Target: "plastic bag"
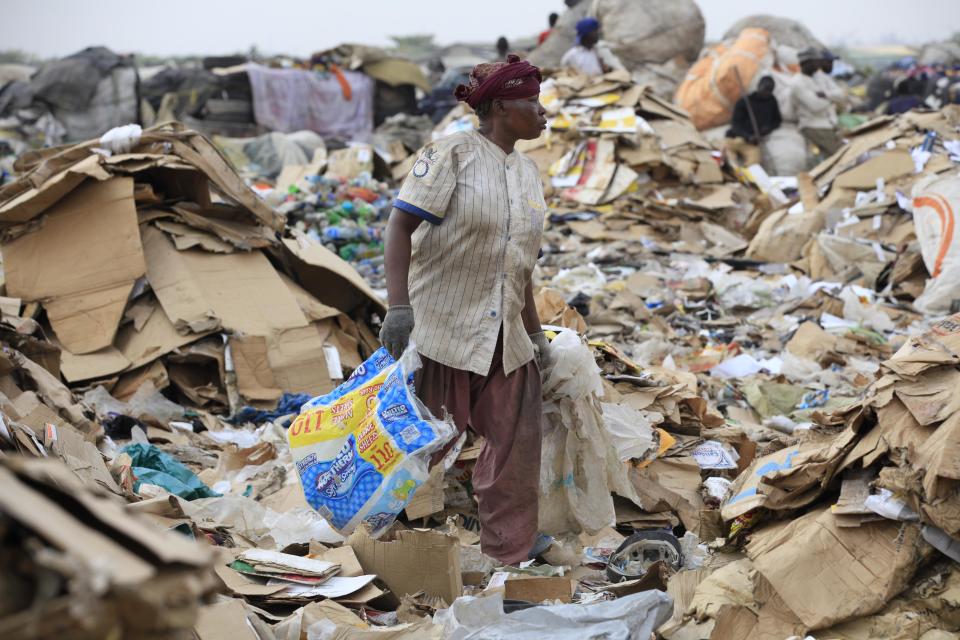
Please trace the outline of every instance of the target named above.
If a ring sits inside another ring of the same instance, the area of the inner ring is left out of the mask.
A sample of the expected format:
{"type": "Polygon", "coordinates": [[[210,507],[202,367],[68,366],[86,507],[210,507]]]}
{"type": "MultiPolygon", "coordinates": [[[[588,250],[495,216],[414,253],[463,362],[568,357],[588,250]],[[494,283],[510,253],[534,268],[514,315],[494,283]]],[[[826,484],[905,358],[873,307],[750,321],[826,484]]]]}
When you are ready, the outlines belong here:
{"type": "Polygon", "coordinates": [[[924,263],[932,277],[927,280],[923,294],[915,300],[914,306],[923,313],[949,313],[953,300],[960,299],[960,235],[955,232],[956,217],[955,212],[960,206],[960,178],[955,175],[927,177],[916,184],[912,192],[912,205],[914,224],[924,263]]]}
{"type": "Polygon", "coordinates": [[[544,412],[540,475],[539,528],[542,533],[556,536],[583,531],[594,532],[614,523],[615,515],[609,481],[608,459],[616,460],[616,454],[605,427],[599,398],[603,391],[600,373],[590,350],[574,331],[565,330],[558,333],[551,344],[552,366],[543,385],[544,399],[544,412]]]}
{"type": "Polygon", "coordinates": [[[288,431],[288,439],[307,502],[342,535],[348,535],[362,522],[367,522],[372,537],[381,535],[408,504],[418,486],[427,480],[429,457],[455,436],[456,428],[450,423],[434,419],[416,396],[412,384],[412,374],[421,364],[412,344],[397,362],[382,347],[357,368],[348,380],[328,394],[313,399],[304,405],[288,431]]]}
{"type": "Polygon", "coordinates": [[[209,488],[189,469],[173,457],[150,444],[134,443],[123,448],[122,452],[128,454],[131,459],[131,469],[136,478],[135,492],[143,483],[157,485],[178,496],[187,500],[220,496],[209,488]]]}
{"type": "Polygon", "coordinates": [[[606,640],[646,640],[670,617],[673,607],[672,597],[661,591],[649,590],[624,596],[614,600],[587,604],[564,604],[533,607],[505,614],[503,608],[502,594],[498,593],[485,597],[464,596],[456,600],[449,609],[440,610],[434,617],[434,623],[443,626],[444,637],[448,640],[465,640],[482,638],[486,640],[539,640],[546,637],[555,640],[580,640],[584,638],[602,638],[606,640]]]}
{"type": "Polygon", "coordinates": [[[602,410],[605,427],[620,461],[626,462],[632,459],[641,460],[651,460],[655,457],[659,447],[659,436],[653,426],[663,421],[663,416],[655,412],[640,411],[629,406],[609,403],[602,403],[602,410]]]}

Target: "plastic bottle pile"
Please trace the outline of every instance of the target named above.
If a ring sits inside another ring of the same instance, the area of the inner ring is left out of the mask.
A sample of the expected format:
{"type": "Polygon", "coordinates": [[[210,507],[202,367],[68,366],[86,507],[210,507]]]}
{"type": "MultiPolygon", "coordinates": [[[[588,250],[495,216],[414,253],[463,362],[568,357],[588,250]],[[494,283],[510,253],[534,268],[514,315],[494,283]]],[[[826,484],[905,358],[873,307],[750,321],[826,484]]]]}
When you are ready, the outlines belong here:
{"type": "Polygon", "coordinates": [[[289,186],[276,208],[288,214],[288,222],[322,243],[354,266],[375,287],[383,287],[383,237],[386,223],[396,191],[386,183],[375,180],[366,172],[354,179],[344,180],[323,176],[309,176],[299,183],[289,186]]]}

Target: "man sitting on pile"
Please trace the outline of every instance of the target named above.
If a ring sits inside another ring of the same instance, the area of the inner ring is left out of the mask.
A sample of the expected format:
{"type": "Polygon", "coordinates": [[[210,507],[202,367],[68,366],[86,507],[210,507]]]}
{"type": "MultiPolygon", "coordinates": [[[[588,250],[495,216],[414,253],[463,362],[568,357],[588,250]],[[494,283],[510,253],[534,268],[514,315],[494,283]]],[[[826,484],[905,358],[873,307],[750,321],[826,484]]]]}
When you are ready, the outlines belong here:
{"type": "Polygon", "coordinates": [[[758,82],[756,91],[739,99],[734,108],[730,127],[726,133],[727,141],[726,148],[731,157],[731,162],[739,166],[748,167],[761,162],[760,141],[756,134],[763,138],[779,127],[782,122],[778,101],[774,95],[775,81],[771,76],[763,76],[758,82]],[[751,117],[751,111],[756,123],[756,130],[751,117]]]}
{"type": "Polygon", "coordinates": [[[576,24],[577,44],[566,52],[561,59],[561,66],[571,68],[588,77],[595,77],[614,70],[624,69],[623,63],[600,41],[600,24],[596,18],[589,17],[581,20],[576,24]]]}

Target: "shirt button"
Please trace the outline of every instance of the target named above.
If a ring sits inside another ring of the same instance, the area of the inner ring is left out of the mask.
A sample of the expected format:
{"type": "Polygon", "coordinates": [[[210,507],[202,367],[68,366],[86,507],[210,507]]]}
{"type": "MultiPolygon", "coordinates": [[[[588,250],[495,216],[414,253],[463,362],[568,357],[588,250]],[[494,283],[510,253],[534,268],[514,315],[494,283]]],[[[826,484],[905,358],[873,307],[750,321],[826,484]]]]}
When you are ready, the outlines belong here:
{"type": "Polygon", "coordinates": [[[497,316],[497,312],[494,310],[490,311],[490,317],[495,317],[497,316]]]}

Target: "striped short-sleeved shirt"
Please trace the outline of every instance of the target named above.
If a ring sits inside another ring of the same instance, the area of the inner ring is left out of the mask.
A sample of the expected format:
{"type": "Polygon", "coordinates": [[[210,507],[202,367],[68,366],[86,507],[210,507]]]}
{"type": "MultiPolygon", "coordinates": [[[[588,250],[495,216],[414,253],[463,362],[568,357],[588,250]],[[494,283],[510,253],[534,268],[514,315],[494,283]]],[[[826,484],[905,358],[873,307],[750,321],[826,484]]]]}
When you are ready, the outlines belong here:
{"type": "Polygon", "coordinates": [[[458,133],[426,145],[402,186],[394,207],[427,220],[413,233],[409,291],[415,319],[413,338],[421,354],[444,365],[484,375],[489,372],[499,331],[503,329],[503,366],[507,374],[533,359],[533,349],[521,319],[525,287],[531,276],[539,251],[546,207],[538,170],[534,162],[516,150],[508,154],[477,131],[458,133]]]}

